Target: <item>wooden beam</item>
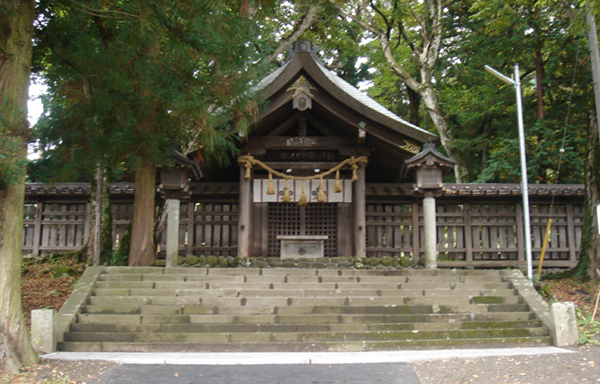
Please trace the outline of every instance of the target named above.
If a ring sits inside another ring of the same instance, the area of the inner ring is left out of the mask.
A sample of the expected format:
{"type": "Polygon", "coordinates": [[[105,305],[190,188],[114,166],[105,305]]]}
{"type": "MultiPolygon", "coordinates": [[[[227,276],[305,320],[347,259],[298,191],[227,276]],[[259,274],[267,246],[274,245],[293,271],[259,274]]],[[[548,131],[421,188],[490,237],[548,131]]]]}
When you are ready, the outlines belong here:
{"type": "Polygon", "coordinates": [[[276,137],[269,136],[265,137],[255,137],[249,138],[246,147],[249,152],[265,149],[272,150],[338,150],[342,148],[356,149],[360,146],[357,138],[337,137],[276,137]]]}
{"type": "Polygon", "coordinates": [[[291,102],[293,93],[289,92],[284,92],[286,91],[280,93],[269,101],[267,108],[259,115],[257,121],[265,120],[267,117],[275,112],[287,103],[291,102]]]}
{"type": "Polygon", "coordinates": [[[296,112],[296,114],[290,118],[287,119],[268,134],[268,136],[280,136],[295,125],[298,121],[302,113],[300,112],[296,112]]]}
{"type": "MultiPolygon", "coordinates": [[[[336,166],[340,163],[336,162],[265,162],[266,165],[274,169],[279,170],[289,169],[302,170],[307,170],[316,169],[327,170],[336,166]]],[[[350,169],[347,165],[341,169],[350,169]]],[[[257,166],[252,169],[262,169],[257,166]]]]}
{"type": "Polygon", "coordinates": [[[316,128],[325,135],[334,137],[335,136],[339,136],[339,133],[338,133],[333,130],[326,124],[320,119],[312,114],[309,114],[307,117],[309,124],[310,124],[316,128]]]}

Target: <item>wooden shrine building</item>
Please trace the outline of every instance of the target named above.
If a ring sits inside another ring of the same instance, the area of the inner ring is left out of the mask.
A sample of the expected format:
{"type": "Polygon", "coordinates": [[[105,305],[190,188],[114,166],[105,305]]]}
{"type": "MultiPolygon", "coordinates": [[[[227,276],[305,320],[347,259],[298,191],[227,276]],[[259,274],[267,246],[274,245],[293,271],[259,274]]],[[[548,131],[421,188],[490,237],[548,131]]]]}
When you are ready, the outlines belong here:
{"type": "MultiPolygon", "coordinates": [[[[266,102],[266,107],[243,141],[239,159],[239,187],[238,256],[282,256],[282,243],[298,241],[303,242],[318,241],[323,256],[366,256],[365,188],[366,183],[398,183],[404,180],[409,163],[416,168],[423,164],[418,160],[428,158],[422,150],[425,143],[434,140],[436,136],[400,118],[327,69],[316,56],[317,48],[306,42],[298,42],[293,45],[284,64],[260,82],[256,90],[266,102]]],[[[435,171],[423,171],[422,176],[433,180],[432,190],[441,188],[441,173],[452,166],[452,160],[445,158],[430,145],[427,154],[433,153],[437,160],[428,162],[424,167],[435,171]]],[[[225,181],[227,171],[219,170],[218,176],[213,176],[213,180],[225,181]]],[[[301,243],[298,256],[302,256],[305,250],[301,243]]],[[[410,181],[416,180],[411,172],[410,181]]]]}
{"type": "MultiPolygon", "coordinates": [[[[328,257],[343,256],[410,258],[412,264],[421,263],[429,267],[517,268],[526,266],[521,186],[516,184],[441,184],[442,176],[452,165],[452,161],[437,152],[431,141],[435,136],[399,118],[326,69],[315,56],[314,47],[302,42],[294,45],[286,62],[257,86],[257,91],[265,100],[265,109],[240,144],[240,156],[227,167],[198,169],[196,163],[177,153],[174,157],[175,166],[161,169],[159,190],[167,200],[157,252],[161,265],[176,266],[189,256],[192,261],[184,264],[195,265],[194,257],[215,256],[233,260],[236,256],[267,258],[253,261],[283,265],[281,256],[303,259],[318,251],[328,257]]],[[[90,208],[90,183],[40,184],[27,184],[24,223],[23,252],[37,254],[79,250],[88,241],[90,208]]],[[[533,259],[535,267],[540,257],[549,217],[553,219],[544,265],[549,268],[570,268],[577,264],[583,228],[584,185],[529,185],[533,259]]],[[[134,183],[111,183],[110,197],[113,220],[113,249],[122,242],[132,215],[134,183]]],[[[306,260],[284,263],[298,265],[306,260]]]]}

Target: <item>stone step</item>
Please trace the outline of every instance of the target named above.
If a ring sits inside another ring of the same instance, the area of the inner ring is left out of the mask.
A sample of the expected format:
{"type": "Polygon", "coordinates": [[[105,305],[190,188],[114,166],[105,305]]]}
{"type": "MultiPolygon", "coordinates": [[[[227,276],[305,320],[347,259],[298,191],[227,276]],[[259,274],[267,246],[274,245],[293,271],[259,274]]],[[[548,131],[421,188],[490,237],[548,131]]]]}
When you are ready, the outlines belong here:
{"type": "Polygon", "coordinates": [[[414,339],[387,341],[357,341],[335,342],[321,342],[317,343],[303,342],[231,343],[198,343],[194,344],[186,343],[133,343],[99,342],[95,343],[77,342],[63,342],[59,344],[60,351],[95,352],[226,352],[278,352],[282,351],[291,352],[364,351],[379,351],[409,349],[428,349],[444,347],[454,347],[458,346],[462,348],[477,347],[523,347],[547,345],[551,345],[551,338],[547,336],[539,337],[512,337],[465,339],[430,339],[425,341],[414,339]]]}
{"type": "Polygon", "coordinates": [[[518,321],[533,320],[531,312],[489,312],[458,314],[433,314],[429,313],[381,314],[324,313],[298,314],[257,314],[239,315],[233,314],[229,315],[217,314],[196,315],[190,314],[173,315],[133,314],[87,314],[83,313],[77,315],[77,323],[88,324],[221,324],[346,324],[426,322],[489,321],[518,321]]]}
{"type": "Polygon", "coordinates": [[[399,296],[333,297],[208,297],[197,295],[185,295],[181,296],[93,296],[88,299],[87,305],[113,305],[117,306],[128,305],[175,305],[180,304],[185,305],[220,306],[270,306],[274,307],[297,306],[356,306],[409,305],[413,306],[434,305],[457,306],[461,305],[492,304],[520,304],[521,299],[517,296],[428,296],[406,297],[399,296]]]}
{"type": "MultiPolygon", "coordinates": [[[[364,270],[350,268],[328,269],[283,268],[169,268],[164,270],[164,274],[233,275],[288,275],[323,276],[327,275],[350,276],[422,276],[444,276],[449,275],[453,276],[457,275],[482,276],[501,276],[503,271],[493,270],[471,270],[449,269],[427,270],[423,269],[417,270],[412,269],[402,270],[364,270]]],[[[127,273],[125,269],[121,273],[127,273]]],[[[107,272],[113,273],[109,269],[107,272]]]]}
{"type": "Polygon", "coordinates": [[[292,289],[361,289],[384,290],[394,290],[398,289],[407,290],[437,290],[441,289],[446,290],[474,290],[511,289],[510,283],[431,283],[322,283],[271,283],[267,282],[259,283],[233,283],[217,281],[203,282],[182,282],[158,281],[160,282],[144,281],[99,281],[95,284],[97,289],[122,289],[126,288],[135,289],[220,289],[228,290],[233,289],[271,290],[292,289]]]}
{"type": "Polygon", "coordinates": [[[550,344],[548,331],[529,308],[501,271],[307,269],[247,268],[150,268],[104,267],[104,273],[99,275],[88,298],[84,302],[60,345],[62,350],[99,351],[213,351],[351,351],[478,346],[521,346],[550,344]]]}
{"type": "MultiPolygon", "coordinates": [[[[211,306],[189,305],[122,305],[107,304],[103,305],[83,305],[80,313],[89,314],[145,314],[178,315],[184,314],[193,315],[214,315],[218,314],[225,315],[282,314],[417,314],[426,314],[433,313],[434,309],[431,305],[402,305],[374,306],[360,305],[354,306],[322,305],[318,306],[312,305],[282,306],[227,306],[221,305],[211,306]]],[[[490,311],[478,306],[478,313],[484,313],[490,311]]],[[[451,311],[445,310],[446,314],[451,312],[460,313],[459,311],[451,311]]]]}
{"type": "Polygon", "coordinates": [[[154,343],[176,342],[195,343],[229,343],[233,342],[252,343],[283,342],[317,342],[378,341],[382,340],[390,341],[444,339],[523,337],[537,337],[548,336],[548,330],[544,328],[504,328],[500,329],[439,330],[427,331],[414,330],[410,331],[340,332],[239,332],[221,333],[217,332],[179,333],[173,332],[169,333],[155,332],[131,333],[112,333],[90,332],[69,333],[65,334],[65,341],[84,342],[124,342],[143,343],[147,342],[154,343]]]}
{"type": "Polygon", "coordinates": [[[105,296],[190,296],[213,297],[324,297],[332,296],[357,297],[410,297],[433,296],[477,296],[501,296],[508,297],[515,296],[515,291],[511,289],[457,289],[451,290],[447,289],[394,289],[390,290],[372,289],[312,289],[312,287],[305,289],[249,289],[245,287],[240,289],[210,289],[200,288],[194,289],[180,288],[156,288],[152,289],[144,288],[97,288],[93,290],[93,295],[98,297],[105,296]]]}
{"type": "Polygon", "coordinates": [[[431,276],[383,276],[377,275],[355,276],[342,276],[336,275],[316,276],[296,275],[292,274],[286,275],[213,275],[191,274],[131,274],[121,273],[119,274],[101,274],[98,278],[99,281],[136,281],[141,282],[145,281],[160,282],[210,282],[245,283],[306,283],[310,284],[319,283],[437,283],[435,284],[444,283],[481,283],[488,282],[497,283],[504,282],[504,278],[500,276],[461,276],[453,275],[431,276]]]}
{"type": "Polygon", "coordinates": [[[445,330],[525,328],[535,328],[542,327],[542,322],[538,320],[506,321],[491,321],[461,321],[449,322],[435,321],[419,323],[408,322],[400,323],[373,323],[351,324],[217,324],[93,324],[72,323],[70,329],[70,333],[91,333],[95,332],[108,333],[154,333],[158,332],[167,333],[202,333],[269,332],[279,333],[284,332],[352,332],[417,330],[422,331],[445,330]]]}

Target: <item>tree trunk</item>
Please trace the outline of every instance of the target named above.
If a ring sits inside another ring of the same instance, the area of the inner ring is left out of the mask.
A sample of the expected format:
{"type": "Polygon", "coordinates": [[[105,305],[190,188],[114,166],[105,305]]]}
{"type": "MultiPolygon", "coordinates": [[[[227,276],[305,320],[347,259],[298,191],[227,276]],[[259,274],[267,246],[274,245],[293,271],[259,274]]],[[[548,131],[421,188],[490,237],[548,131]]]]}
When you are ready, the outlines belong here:
{"type": "Polygon", "coordinates": [[[599,278],[595,270],[600,268],[600,238],[597,213],[597,207],[600,202],[600,151],[597,124],[597,120],[594,113],[592,113],[588,134],[587,146],[586,169],[586,213],[589,213],[589,239],[589,248],[588,252],[589,258],[589,263],[587,271],[589,277],[595,280],[599,278]]]}
{"type": "Polygon", "coordinates": [[[154,232],[155,192],[156,186],[156,167],[154,162],[147,160],[142,160],[141,164],[136,171],[135,178],[134,207],[132,222],[132,228],[131,243],[128,266],[148,266],[153,264],[155,260],[155,253],[153,236],[154,232]]]}
{"type": "Polygon", "coordinates": [[[420,105],[421,99],[420,95],[411,88],[407,87],[407,93],[409,100],[409,122],[419,127],[421,122],[420,119],[420,105]]]}
{"type": "Polygon", "coordinates": [[[93,266],[99,266],[100,264],[102,223],[104,182],[104,168],[100,163],[96,170],[95,180],[96,188],[96,203],[94,209],[94,223],[93,230],[94,234],[93,249],[93,266]]]}
{"type": "Polygon", "coordinates": [[[536,50],[536,79],[537,101],[537,119],[544,119],[544,112],[543,89],[543,63],[542,54],[541,50],[536,50]]]}
{"type": "MultiPolygon", "coordinates": [[[[438,131],[441,143],[449,157],[456,158],[450,146],[452,139],[449,125],[442,112],[438,97],[432,85],[431,87],[423,86],[421,93],[422,100],[424,105],[428,111],[431,118],[438,131]]],[[[467,182],[468,176],[468,171],[466,167],[457,163],[454,168],[455,177],[457,183],[467,182]]]]}
{"type": "Polygon", "coordinates": [[[16,372],[22,366],[36,363],[38,359],[31,343],[24,319],[21,298],[20,275],[23,228],[23,213],[25,182],[25,165],[29,132],[27,118],[27,103],[32,50],[33,22],[35,15],[35,3],[31,0],[3,1],[0,5],[3,9],[3,16],[0,20],[0,100],[2,119],[0,123],[0,143],[1,149],[6,158],[0,162],[0,345],[0,365],[4,363],[9,371],[16,372]]]}
{"type": "Polygon", "coordinates": [[[102,224],[104,178],[104,170],[100,163],[96,169],[95,177],[91,185],[90,196],[90,204],[89,227],[90,229],[86,245],[86,261],[90,264],[97,266],[100,264],[100,244],[102,236],[101,231],[102,224]]]}

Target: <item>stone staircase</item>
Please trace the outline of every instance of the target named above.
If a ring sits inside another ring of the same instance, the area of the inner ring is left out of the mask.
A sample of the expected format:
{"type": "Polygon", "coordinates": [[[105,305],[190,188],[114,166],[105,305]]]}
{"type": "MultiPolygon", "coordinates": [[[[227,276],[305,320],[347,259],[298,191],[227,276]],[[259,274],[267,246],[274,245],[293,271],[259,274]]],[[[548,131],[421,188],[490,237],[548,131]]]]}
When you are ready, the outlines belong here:
{"type": "Polygon", "coordinates": [[[551,345],[548,329],[524,301],[504,271],[425,270],[275,269],[236,268],[152,268],[98,267],[94,276],[83,279],[82,285],[61,311],[65,332],[58,349],[64,351],[143,352],[173,352],[362,351],[449,347],[551,345]]]}

